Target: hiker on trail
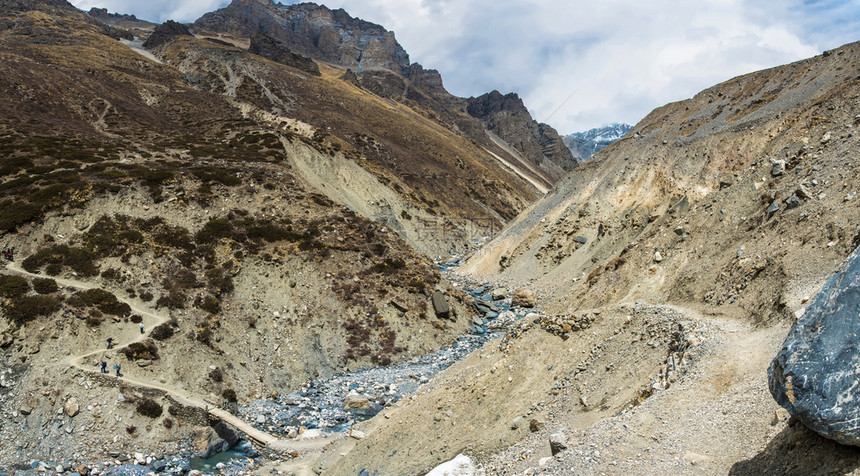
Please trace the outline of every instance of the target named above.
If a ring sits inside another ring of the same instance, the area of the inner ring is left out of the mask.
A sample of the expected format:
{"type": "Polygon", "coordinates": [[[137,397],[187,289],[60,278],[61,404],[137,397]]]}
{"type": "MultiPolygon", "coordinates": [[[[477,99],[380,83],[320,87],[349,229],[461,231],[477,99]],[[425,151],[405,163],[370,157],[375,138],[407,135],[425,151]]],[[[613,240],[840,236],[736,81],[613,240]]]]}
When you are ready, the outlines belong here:
{"type": "Polygon", "coordinates": [[[111,349],[113,344],[113,339],[114,338],[110,337],[106,339],[107,343],[107,349],[111,349]]]}
{"type": "Polygon", "coordinates": [[[115,364],[114,368],[116,371],[116,376],[118,377],[122,377],[122,375],[120,371],[121,370],[121,366],[117,363],[118,364],[115,364]]]}
{"type": "Polygon", "coordinates": [[[139,323],[140,333],[143,334],[144,334],[144,325],[141,321],[141,323],[139,323]]]}
{"type": "Polygon", "coordinates": [[[99,365],[100,367],[101,373],[105,374],[109,372],[106,369],[106,367],[107,363],[103,360],[102,360],[99,365]]]}

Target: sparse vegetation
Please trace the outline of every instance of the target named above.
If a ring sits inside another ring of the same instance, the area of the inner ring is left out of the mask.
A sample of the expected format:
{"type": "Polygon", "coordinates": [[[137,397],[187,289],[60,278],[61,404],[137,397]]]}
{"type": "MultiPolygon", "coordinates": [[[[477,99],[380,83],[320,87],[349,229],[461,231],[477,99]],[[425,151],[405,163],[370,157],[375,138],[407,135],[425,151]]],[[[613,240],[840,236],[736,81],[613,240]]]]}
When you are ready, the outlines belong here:
{"type": "Polygon", "coordinates": [[[0,275],[0,296],[8,298],[15,298],[24,296],[30,290],[30,284],[24,277],[13,275],[0,275]]]}
{"type": "Polygon", "coordinates": [[[51,294],[57,292],[59,288],[55,280],[48,278],[35,278],[32,283],[34,291],[40,294],[51,294]]]}
{"type": "Polygon", "coordinates": [[[236,393],[233,389],[229,388],[226,388],[222,393],[222,397],[230,403],[236,403],[238,402],[238,398],[236,393]]]}
{"type": "Polygon", "coordinates": [[[87,308],[96,308],[103,313],[120,317],[126,316],[131,314],[131,309],[129,305],[124,302],[118,300],[114,294],[99,288],[95,288],[84,291],[78,292],[66,301],[71,305],[82,309],[87,308]]]}
{"type": "Polygon", "coordinates": [[[152,339],[148,339],[142,342],[137,342],[130,344],[122,349],[121,352],[125,354],[128,360],[139,360],[144,359],[151,360],[155,360],[159,359],[157,346],[152,339]]]}
{"type": "Polygon", "coordinates": [[[173,336],[175,332],[174,327],[174,323],[171,321],[160,324],[151,330],[150,336],[155,339],[161,341],[168,339],[173,336]]]}
{"type": "Polygon", "coordinates": [[[163,412],[161,405],[149,398],[144,398],[137,401],[136,411],[141,415],[146,416],[150,418],[157,418],[161,416],[163,412]]]}
{"type": "Polygon", "coordinates": [[[58,297],[47,295],[38,295],[34,296],[22,296],[11,300],[10,304],[6,308],[6,314],[9,319],[19,325],[37,318],[50,315],[59,310],[61,301],[58,297]]]}

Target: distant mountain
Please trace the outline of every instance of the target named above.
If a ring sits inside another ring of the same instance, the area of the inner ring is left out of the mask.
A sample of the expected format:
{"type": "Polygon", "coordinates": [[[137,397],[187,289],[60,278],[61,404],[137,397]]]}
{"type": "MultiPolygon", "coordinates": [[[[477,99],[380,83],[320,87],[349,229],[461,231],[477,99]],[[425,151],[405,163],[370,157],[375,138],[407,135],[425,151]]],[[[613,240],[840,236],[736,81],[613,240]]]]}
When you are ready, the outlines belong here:
{"type": "Polygon", "coordinates": [[[563,137],[564,143],[570,150],[576,160],[579,164],[583,163],[596,153],[622,137],[630,131],[633,126],[623,123],[613,123],[603,127],[591,129],[587,131],[573,133],[563,137]]]}

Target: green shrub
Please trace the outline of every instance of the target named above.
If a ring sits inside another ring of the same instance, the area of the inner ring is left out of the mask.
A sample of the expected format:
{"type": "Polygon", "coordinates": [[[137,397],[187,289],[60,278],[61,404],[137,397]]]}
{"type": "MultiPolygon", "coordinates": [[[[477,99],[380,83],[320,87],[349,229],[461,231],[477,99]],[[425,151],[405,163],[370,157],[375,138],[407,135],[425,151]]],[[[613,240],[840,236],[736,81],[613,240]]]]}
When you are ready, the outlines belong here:
{"type": "Polygon", "coordinates": [[[95,262],[96,256],[89,251],[81,248],[74,248],[67,245],[55,245],[40,250],[36,253],[26,258],[21,264],[27,271],[35,273],[44,266],[51,266],[46,269],[47,274],[54,276],[59,274],[65,265],[83,277],[90,277],[98,275],[98,268],[95,262]]]}
{"type": "Polygon", "coordinates": [[[212,314],[218,314],[221,310],[220,305],[220,301],[216,298],[212,296],[207,296],[204,298],[197,298],[195,301],[195,307],[206,311],[212,314]]]}
{"type": "Polygon", "coordinates": [[[163,412],[161,405],[149,398],[145,398],[138,401],[136,409],[139,414],[152,418],[158,418],[163,412]]]}
{"type": "Polygon", "coordinates": [[[88,314],[86,318],[86,322],[88,326],[93,327],[98,327],[104,320],[104,316],[99,310],[95,309],[91,309],[88,314]]]}
{"type": "Polygon", "coordinates": [[[131,314],[131,309],[128,304],[118,300],[114,294],[99,288],[79,292],[69,298],[68,303],[73,306],[81,308],[90,307],[96,307],[102,312],[106,314],[114,315],[119,317],[131,314]]]}
{"type": "Polygon", "coordinates": [[[48,278],[35,278],[32,284],[35,291],[40,294],[51,294],[57,292],[59,288],[55,280],[48,278]]]}
{"type": "Polygon", "coordinates": [[[159,359],[157,346],[152,339],[148,339],[145,341],[132,343],[122,349],[121,352],[124,353],[129,360],[137,360],[142,359],[155,360],[159,359]]]}
{"type": "Polygon", "coordinates": [[[35,296],[25,296],[14,299],[6,309],[7,317],[12,321],[19,325],[37,318],[41,316],[47,316],[53,313],[59,309],[61,301],[58,297],[54,296],[37,295],[35,296]]]}
{"type": "Polygon", "coordinates": [[[15,275],[0,275],[0,296],[3,296],[7,298],[14,298],[24,296],[30,289],[30,284],[25,278],[15,275]]]}
{"type": "Polygon", "coordinates": [[[235,172],[215,167],[194,167],[191,172],[203,182],[217,182],[227,186],[235,186],[241,184],[241,179],[235,176],[235,172]]]}
{"type": "Polygon", "coordinates": [[[166,307],[170,309],[185,309],[186,294],[179,290],[172,290],[160,296],[156,302],[156,308],[166,307]]]}
{"type": "Polygon", "coordinates": [[[233,235],[233,225],[225,218],[215,218],[206,223],[202,229],[196,234],[196,240],[201,243],[211,243],[223,238],[227,238],[233,235]]]}
{"type": "Polygon", "coordinates": [[[40,216],[41,211],[38,206],[25,202],[19,201],[5,200],[0,203],[0,231],[9,232],[15,231],[18,227],[31,221],[40,216]]]}
{"type": "Polygon", "coordinates": [[[185,228],[179,227],[169,227],[155,234],[153,238],[156,243],[165,246],[178,249],[194,249],[194,243],[193,243],[189,232],[185,228]]]}
{"type": "Polygon", "coordinates": [[[165,340],[173,336],[175,331],[173,326],[170,322],[166,322],[161,324],[157,326],[151,331],[150,336],[155,339],[161,341],[165,340]]]}
{"type": "Polygon", "coordinates": [[[120,271],[114,268],[109,268],[101,272],[101,277],[107,280],[112,281],[118,281],[120,277],[120,271]]]}
{"type": "Polygon", "coordinates": [[[400,259],[392,259],[386,258],[383,262],[377,263],[372,266],[371,270],[377,273],[392,274],[396,273],[406,267],[404,260],[400,259]]]}
{"type": "Polygon", "coordinates": [[[247,227],[247,237],[251,239],[262,239],[268,242],[275,242],[285,240],[291,237],[290,232],[283,228],[271,223],[263,223],[247,227]]]}
{"type": "Polygon", "coordinates": [[[215,368],[209,372],[209,378],[213,381],[218,383],[223,382],[223,371],[219,368],[215,368]]]}
{"type": "Polygon", "coordinates": [[[233,389],[227,388],[229,389],[225,389],[222,393],[223,398],[225,398],[228,402],[233,403],[237,403],[238,401],[237,395],[235,391],[233,389]]]}

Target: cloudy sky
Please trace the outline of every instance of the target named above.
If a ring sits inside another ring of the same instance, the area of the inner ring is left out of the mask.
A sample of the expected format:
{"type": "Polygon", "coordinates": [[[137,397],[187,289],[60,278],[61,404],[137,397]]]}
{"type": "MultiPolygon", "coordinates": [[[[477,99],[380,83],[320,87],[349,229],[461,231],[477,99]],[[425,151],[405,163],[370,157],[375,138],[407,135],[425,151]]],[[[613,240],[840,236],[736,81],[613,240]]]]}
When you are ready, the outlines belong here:
{"type": "MultiPolygon", "coordinates": [[[[447,90],[464,98],[493,90],[518,93],[537,120],[549,123],[564,134],[616,122],[636,123],[656,106],[689,97],[707,87],[740,74],[805,58],[860,38],[860,0],[784,0],[763,2],[754,0],[620,0],[333,0],[324,3],[331,8],[343,8],[350,14],[393,30],[412,60],[441,72],[447,90]]],[[[86,10],[95,6],[157,22],[167,20],[192,21],[204,13],[225,6],[229,0],[71,0],[79,8],[86,10]]]]}

